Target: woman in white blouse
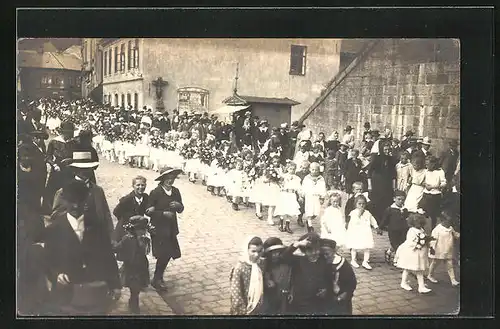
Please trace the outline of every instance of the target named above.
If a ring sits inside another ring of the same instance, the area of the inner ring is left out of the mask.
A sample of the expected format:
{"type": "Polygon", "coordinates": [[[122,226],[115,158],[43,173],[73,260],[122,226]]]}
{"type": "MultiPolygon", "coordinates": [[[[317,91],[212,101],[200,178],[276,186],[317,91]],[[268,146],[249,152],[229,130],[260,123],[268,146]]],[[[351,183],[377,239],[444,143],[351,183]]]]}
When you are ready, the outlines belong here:
{"type": "Polygon", "coordinates": [[[431,219],[432,229],[436,226],[438,216],[439,216],[442,199],[442,192],[446,185],[446,180],[444,171],[439,167],[439,161],[436,157],[432,156],[426,159],[426,164],[427,170],[425,174],[425,188],[423,192],[423,196],[420,202],[420,208],[422,208],[431,219]]]}

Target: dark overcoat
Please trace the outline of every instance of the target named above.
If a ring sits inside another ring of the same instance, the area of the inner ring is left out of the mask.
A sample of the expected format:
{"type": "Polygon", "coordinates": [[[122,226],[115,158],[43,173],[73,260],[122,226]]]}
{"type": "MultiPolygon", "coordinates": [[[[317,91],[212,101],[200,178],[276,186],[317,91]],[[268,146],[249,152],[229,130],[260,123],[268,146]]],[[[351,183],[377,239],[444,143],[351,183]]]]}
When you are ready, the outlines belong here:
{"type": "Polygon", "coordinates": [[[72,284],[100,281],[106,282],[109,289],[117,289],[121,288],[117,264],[113,251],[111,241],[102,222],[94,219],[92,213],[87,213],[84,218],[85,231],[81,242],[68,221],[66,212],[61,212],[53,223],[47,227],[45,237],[45,246],[48,268],[48,277],[53,286],[52,292],[56,303],[62,305],[69,303],[73,295],[72,284]],[[67,286],[57,285],[57,276],[62,273],[67,274],[71,284],[67,286]]]}
{"type": "Polygon", "coordinates": [[[150,192],[150,194],[147,208],[154,207],[154,210],[150,216],[151,218],[151,224],[155,227],[155,231],[152,237],[152,252],[154,257],[158,259],[177,259],[181,257],[181,253],[177,237],[179,231],[177,217],[177,213],[182,213],[184,209],[180,192],[176,187],[172,187],[172,194],[169,196],[159,184],[157,187],[150,192]],[[177,201],[183,206],[176,211],[169,206],[172,201],[177,201]],[[164,210],[171,212],[171,216],[167,217],[163,215],[164,210]]]}
{"type": "Polygon", "coordinates": [[[114,214],[118,221],[115,228],[113,236],[113,241],[120,241],[125,234],[125,230],[123,229],[123,225],[127,224],[130,217],[137,215],[144,215],[148,204],[148,200],[149,196],[145,193],[143,194],[143,198],[140,204],[137,203],[134,192],[133,191],[120,199],[118,204],[113,211],[113,215],[114,214]]]}

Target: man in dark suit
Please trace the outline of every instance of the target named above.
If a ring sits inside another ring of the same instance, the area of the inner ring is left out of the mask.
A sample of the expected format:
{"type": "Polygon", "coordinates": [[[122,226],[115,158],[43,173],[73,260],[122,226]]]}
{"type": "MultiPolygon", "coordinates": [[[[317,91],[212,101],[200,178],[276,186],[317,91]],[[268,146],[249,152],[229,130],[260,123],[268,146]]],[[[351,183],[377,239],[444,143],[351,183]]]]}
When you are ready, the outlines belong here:
{"type": "Polygon", "coordinates": [[[40,211],[40,200],[41,194],[37,190],[36,186],[39,180],[39,174],[36,173],[36,155],[33,149],[24,144],[19,147],[18,156],[18,171],[17,175],[18,187],[16,227],[17,227],[17,251],[18,294],[17,305],[19,313],[25,315],[36,315],[42,313],[42,308],[46,301],[48,290],[46,283],[43,242],[45,229],[43,218],[40,211]]]}
{"type": "Polygon", "coordinates": [[[72,312],[86,311],[90,313],[104,311],[99,308],[105,308],[109,290],[116,299],[121,295],[121,285],[119,277],[117,264],[113,253],[111,241],[106,233],[105,224],[98,217],[95,209],[85,206],[89,190],[84,182],[75,180],[63,187],[61,197],[65,211],[58,213],[55,220],[47,227],[45,237],[45,245],[48,269],[48,278],[52,285],[51,293],[54,312],[63,314],[69,312],[62,310],[69,306],[72,312]],[[82,310],[82,307],[93,309],[82,310]]]}
{"type": "Polygon", "coordinates": [[[128,223],[129,219],[133,216],[139,215],[144,216],[148,202],[148,195],[145,191],[147,184],[146,178],[142,176],[137,176],[132,181],[133,191],[121,198],[120,199],[118,204],[113,211],[113,213],[118,220],[114,233],[113,240],[119,242],[125,233],[123,226],[128,223]]]}
{"type": "MultiPolygon", "coordinates": [[[[73,172],[73,180],[84,182],[88,189],[87,199],[85,204],[88,209],[92,209],[96,214],[96,218],[103,222],[103,226],[110,239],[112,238],[114,227],[108,203],[103,189],[91,180],[95,170],[99,164],[98,160],[92,156],[92,151],[84,152],[82,149],[77,152],[73,152],[73,156],[68,166],[73,172]]],[[[67,210],[62,195],[62,188],[56,192],[52,209],[51,222],[54,221],[58,218],[57,214],[62,213],[67,210]]]]}
{"type": "Polygon", "coordinates": [[[22,141],[20,152],[29,156],[28,157],[25,162],[20,165],[26,165],[29,169],[29,174],[30,178],[29,183],[29,188],[24,191],[29,194],[33,205],[36,206],[37,211],[41,211],[41,199],[45,191],[47,175],[47,166],[45,149],[40,147],[40,142],[43,143],[44,132],[34,130],[20,136],[22,141]]]}
{"type": "Polygon", "coordinates": [[[458,144],[457,140],[452,140],[449,144],[449,149],[442,154],[441,159],[441,167],[445,173],[445,177],[449,186],[451,186],[455,171],[457,167],[457,163],[459,155],[458,148],[458,144]]]}
{"type": "Polygon", "coordinates": [[[33,131],[37,131],[37,140],[35,141],[45,152],[46,150],[45,142],[44,141],[48,139],[49,135],[47,127],[41,123],[41,119],[42,113],[40,109],[34,107],[28,114],[25,121],[26,127],[26,131],[29,132],[33,131]]]}

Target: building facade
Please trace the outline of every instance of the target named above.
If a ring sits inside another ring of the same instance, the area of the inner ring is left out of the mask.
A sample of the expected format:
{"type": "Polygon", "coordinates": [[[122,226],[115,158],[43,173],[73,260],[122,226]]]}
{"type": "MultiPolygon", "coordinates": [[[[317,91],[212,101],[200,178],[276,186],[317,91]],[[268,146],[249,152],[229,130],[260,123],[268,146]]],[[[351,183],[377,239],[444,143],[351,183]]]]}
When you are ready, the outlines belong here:
{"type": "Polygon", "coordinates": [[[50,44],[45,44],[37,49],[25,50],[18,50],[17,67],[18,65],[18,80],[17,87],[18,93],[21,99],[35,100],[44,97],[62,97],[69,100],[81,98],[81,59],[70,52],[60,51],[50,44]]]}
{"type": "Polygon", "coordinates": [[[103,67],[102,50],[100,45],[101,39],[89,38],[83,38],[81,47],[82,69],[82,97],[87,98],[91,98],[95,101],[101,103],[103,100],[103,91],[102,87],[103,77],[103,67]]]}
{"type": "Polygon", "coordinates": [[[259,97],[289,98],[301,103],[293,108],[292,119],[301,115],[320,94],[329,80],[338,73],[340,40],[334,39],[196,39],[123,38],[125,39],[103,39],[100,43],[102,51],[103,102],[118,106],[125,106],[158,108],[160,102],[164,109],[170,112],[176,108],[211,112],[224,105],[222,101],[232,94],[236,74],[238,74],[238,90],[241,94],[259,97]]]}

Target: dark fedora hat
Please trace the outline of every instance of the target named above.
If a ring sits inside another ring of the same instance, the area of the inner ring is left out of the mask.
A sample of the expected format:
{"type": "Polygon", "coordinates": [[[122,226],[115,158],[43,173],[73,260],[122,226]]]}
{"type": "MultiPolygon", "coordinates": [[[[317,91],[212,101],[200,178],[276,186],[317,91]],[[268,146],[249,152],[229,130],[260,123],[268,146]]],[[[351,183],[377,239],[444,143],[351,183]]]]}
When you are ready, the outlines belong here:
{"type": "Polygon", "coordinates": [[[181,171],[183,170],[170,167],[164,167],[161,171],[159,176],[154,180],[162,182],[168,175],[172,175],[176,176],[183,172],[181,171]]]}
{"type": "Polygon", "coordinates": [[[345,129],[345,131],[352,131],[353,130],[352,126],[348,125],[345,129]]]}
{"type": "Polygon", "coordinates": [[[64,131],[73,132],[75,131],[75,126],[73,122],[69,121],[66,121],[62,122],[59,128],[60,131],[64,131]]]}

